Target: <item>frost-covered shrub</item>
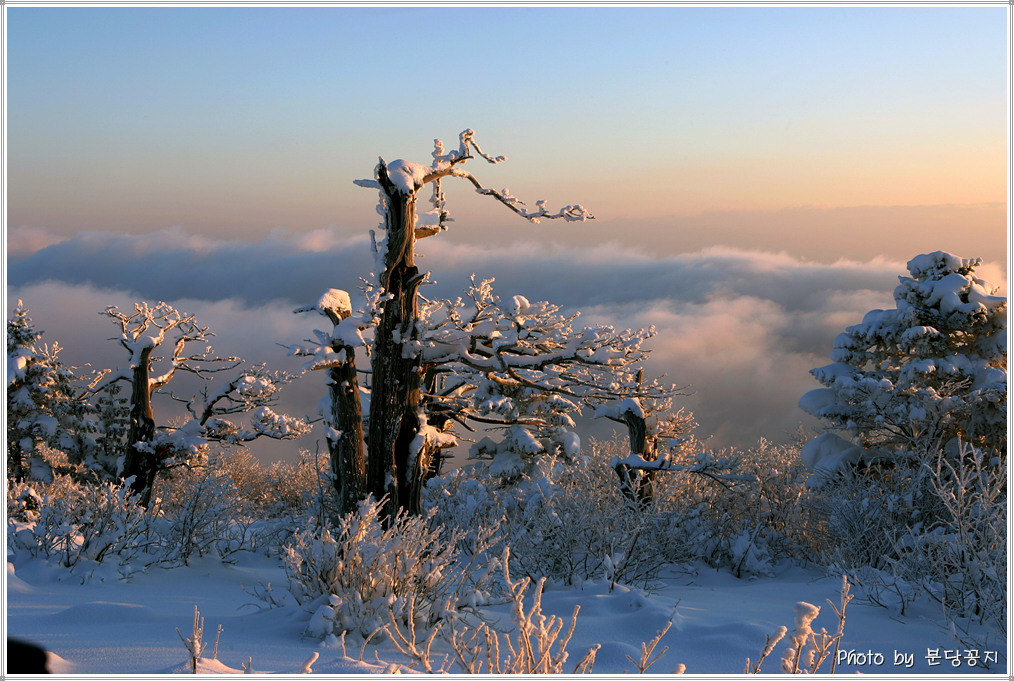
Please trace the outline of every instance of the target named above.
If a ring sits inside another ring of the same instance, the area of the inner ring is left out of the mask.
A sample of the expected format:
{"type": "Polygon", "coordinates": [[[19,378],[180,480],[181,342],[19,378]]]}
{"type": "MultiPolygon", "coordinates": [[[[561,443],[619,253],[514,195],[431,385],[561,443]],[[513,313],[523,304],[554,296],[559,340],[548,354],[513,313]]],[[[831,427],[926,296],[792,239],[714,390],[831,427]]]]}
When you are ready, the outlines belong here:
{"type": "Polygon", "coordinates": [[[483,586],[496,565],[495,561],[479,570],[472,561],[460,560],[459,543],[462,538],[461,531],[449,531],[433,521],[433,512],[420,516],[398,515],[386,529],[380,519],[381,505],[364,501],[357,511],[341,517],[333,527],[312,525],[305,531],[296,533],[284,556],[290,591],[298,602],[311,608],[314,613],[307,628],[308,635],[324,639],[350,631],[369,636],[385,625],[391,616],[404,622],[410,613],[426,626],[452,614],[462,604],[474,605],[484,598],[483,586]]]}
{"type": "Polygon", "coordinates": [[[240,550],[278,550],[281,538],[289,535],[289,523],[278,523],[262,519],[257,508],[244,497],[235,481],[228,472],[213,466],[204,466],[192,469],[179,468],[157,481],[150,510],[153,541],[157,542],[158,560],[165,565],[185,565],[194,557],[213,555],[225,558],[240,550]]]}
{"type": "Polygon", "coordinates": [[[913,532],[921,532],[927,519],[933,515],[935,505],[925,468],[905,466],[892,469],[888,475],[878,470],[863,470],[842,475],[833,486],[826,487],[813,494],[814,507],[826,526],[826,541],[820,548],[821,563],[846,571],[861,568],[872,568],[878,570],[887,566],[895,547],[903,535],[913,532]]]}
{"type": "Polygon", "coordinates": [[[328,509],[320,507],[328,503],[326,478],[329,474],[327,456],[320,456],[306,450],[300,450],[298,459],[294,462],[276,461],[268,465],[260,462],[247,449],[237,449],[223,454],[215,460],[214,466],[231,479],[237,495],[250,514],[260,518],[287,519],[299,526],[304,525],[303,518],[308,512],[322,518],[327,517],[328,509]]]}
{"type": "Polygon", "coordinates": [[[1004,456],[992,456],[963,444],[958,454],[937,452],[936,461],[915,466],[898,466],[888,471],[858,472],[842,476],[835,485],[820,489],[828,536],[821,560],[833,570],[846,573],[868,600],[901,616],[909,604],[922,597],[939,602],[948,621],[971,621],[1006,628],[1006,608],[1007,498],[1004,456]]]}
{"type": "Polygon", "coordinates": [[[160,559],[165,564],[185,564],[191,556],[216,555],[224,558],[243,550],[280,555],[297,530],[305,526],[309,518],[318,523],[332,513],[326,480],[328,472],[326,459],[301,450],[298,461],[263,464],[245,449],[213,453],[207,466],[175,469],[157,482],[152,506],[153,528],[161,548],[160,559]]]}
{"type": "Polygon", "coordinates": [[[234,484],[230,478],[219,471],[202,467],[195,469],[177,469],[156,483],[151,509],[154,516],[153,527],[160,545],[162,562],[169,564],[187,564],[191,557],[204,555],[213,551],[224,556],[240,546],[233,543],[235,537],[236,511],[242,512],[234,484]]]}
{"type": "Polygon", "coordinates": [[[516,501],[505,516],[505,532],[511,547],[514,570],[535,580],[545,577],[571,584],[590,579],[606,578],[611,582],[645,586],[652,581],[666,564],[684,562],[692,557],[672,529],[679,521],[672,509],[667,507],[665,496],[658,496],[646,505],[633,504],[624,496],[606,451],[595,442],[590,456],[577,465],[556,465],[554,471],[543,465],[545,475],[517,486],[519,494],[507,497],[507,502],[516,501]]]}
{"type": "Polygon", "coordinates": [[[1005,631],[1007,592],[1007,503],[1005,462],[990,462],[984,453],[971,447],[962,447],[961,465],[955,467],[946,456],[940,455],[934,467],[927,465],[932,493],[941,507],[935,518],[922,528],[905,533],[896,544],[895,556],[891,561],[892,572],[900,578],[921,585],[927,594],[942,605],[948,619],[964,619],[996,625],[1005,631]]]}
{"type": "Polygon", "coordinates": [[[56,561],[65,567],[73,567],[81,561],[108,562],[114,555],[119,564],[176,566],[187,564],[192,557],[211,555],[226,558],[245,549],[279,556],[285,543],[308,516],[321,517],[321,513],[312,506],[319,491],[316,466],[306,456],[297,464],[278,463],[266,468],[250,461],[214,457],[208,466],[174,469],[156,482],[155,495],[146,510],[122,483],[98,482],[78,465],[69,464],[66,454],[40,446],[53,477],[51,482],[12,483],[8,486],[7,507],[9,551],[56,561]]]}
{"type": "Polygon", "coordinates": [[[51,483],[13,484],[8,488],[8,551],[14,554],[24,552],[31,556],[55,560],[68,569],[84,561],[98,563],[106,561],[128,562],[146,548],[147,519],[144,509],[137,504],[124,486],[111,483],[81,484],[68,476],[56,475],[51,483]]]}
{"type": "MultiPolygon", "coordinates": [[[[822,530],[812,509],[804,486],[805,471],[798,461],[798,453],[795,447],[761,441],[757,446],[744,451],[732,450],[721,453],[724,459],[733,462],[734,472],[728,480],[714,479],[690,472],[675,472],[665,477],[659,491],[660,499],[670,518],[672,531],[691,559],[702,559],[712,565],[729,569],[737,576],[769,574],[778,561],[788,558],[810,558],[822,537],[822,530]]],[[[701,456],[693,447],[674,457],[675,462],[692,463],[701,456]]]]}
{"type": "MultiPolygon", "coordinates": [[[[483,468],[464,468],[429,484],[426,503],[437,507],[438,519],[449,526],[469,527],[498,524],[501,538],[510,545],[513,571],[534,579],[545,577],[569,584],[599,578],[636,586],[646,586],[664,566],[702,559],[740,575],[767,573],[778,559],[812,554],[821,531],[806,503],[805,473],[793,448],[765,444],[745,453],[733,453],[739,463],[733,481],[719,480],[685,470],[657,474],[651,499],[645,503],[634,503],[622,493],[611,459],[626,454],[626,440],[619,439],[590,443],[586,455],[571,464],[545,459],[528,474],[510,482],[490,478],[483,468]]],[[[673,464],[696,464],[703,455],[696,442],[687,442],[683,450],[670,453],[673,464]]]]}
{"type": "Polygon", "coordinates": [[[660,550],[669,540],[658,514],[633,507],[624,500],[607,455],[593,444],[591,455],[569,465],[548,457],[538,461],[531,472],[505,482],[488,476],[485,467],[468,467],[429,482],[425,503],[435,507],[438,521],[450,527],[493,527],[497,537],[510,546],[511,569],[534,580],[544,577],[568,584],[603,578],[631,584],[648,582],[667,561],[660,559],[660,550]]]}

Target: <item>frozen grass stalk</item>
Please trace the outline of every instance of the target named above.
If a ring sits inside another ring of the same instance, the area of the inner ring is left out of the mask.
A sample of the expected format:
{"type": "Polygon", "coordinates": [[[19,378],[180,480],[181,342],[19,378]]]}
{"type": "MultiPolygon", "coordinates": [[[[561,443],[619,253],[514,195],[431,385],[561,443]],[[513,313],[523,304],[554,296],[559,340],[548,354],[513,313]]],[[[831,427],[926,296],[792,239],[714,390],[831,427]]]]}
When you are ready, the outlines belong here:
{"type": "Polygon", "coordinates": [[[218,625],[216,636],[215,644],[213,652],[213,659],[217,661],[217,656],[220,637],[221,633],[222,633],[223,629],[222,625],[218,625]]]}
{"type": "MultiPolygon", "coordinates": [[[[816,674],[826,659],[830,656],[832,660],[830,674],[835,673],[838,652],[844,631],[846,607],[851,600],[850,587],[847,577],[843,576],[840,592],[840,603],[836,605],[828,599],[828,603],[838,617],[838,626],[834,635],[829,635],[823,627],[819,633],[814,631],[811,625],[820,612],[820,607],[801,601],[793,607],[796,614],[795,629],[789,637],[790,645],[784,652],[781,662],[782,672],[790,674],[816,674]]],[[[787,634],[787,628],[781,625],[774,634],[766,637],[765,646],[756,663],[752,667],[750,658],[746,659],[744,674],[759,674],[761,664],[766,657],[772,653],[775,647],[787,634]]]]}
{"type": "Polygon", "coordinates": [[[664,636],[672,626],[672,619],[666,625],[656,636],[651,642],[642,642],[641,646],[642,652],[640,660],[636,661],[630,655],[626,655],[626,658],[635,665],[639,673],[643,674],[669,650],[668,646],[663,647],[657,654],[654,654],[655,649],[664,636]]]}
{"type": "Polygon", "coordinates": [[[190,652],[192,664],[192,673],[197,674],[198,662],[206,646],[202,641],[203,636],[204,620],[200,615],[197,604],[194,608],[193,628],[192,635],[185,639],[177,627],[176,629],[177,633],[187,649],[190,652]]]}
{"type": "Polygon", "coordinates": [[[309,658],[303,665],[301,671],[302,674],[308,674],[312,673],[312,665],[315,663],[319,656],[318,652],[314,651],[309,658]]]}

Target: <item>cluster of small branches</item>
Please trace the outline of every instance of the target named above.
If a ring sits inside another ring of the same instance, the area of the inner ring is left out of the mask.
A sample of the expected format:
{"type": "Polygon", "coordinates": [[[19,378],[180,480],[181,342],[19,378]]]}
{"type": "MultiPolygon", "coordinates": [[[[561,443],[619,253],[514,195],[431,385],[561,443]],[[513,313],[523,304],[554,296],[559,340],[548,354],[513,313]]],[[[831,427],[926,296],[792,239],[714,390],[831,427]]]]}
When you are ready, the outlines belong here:
{"type": "Polygon", "coordinates": [[[149,353],[163,344],[171,332],[175,331],[170,354],[164,360],[169,363],[164,372],[149,377],[147,389],[151,392],[167,384],[175,375],[177,371],[185,371],[206,379],[210,374],[235,368],[242,362],[238,357],[217,357],[207,343],[214,335],[208,328],[198,325],[193,314],[183,313],[167,303],[159,302],[153,306],[146,302],[137,302],[132,313],[123,312],[113,305],[100,313],[110,318],[120,327],[121,334],[117,341],[128,352],[129,360],[123,368],[117,371],[101,371],[89,387],[91,392],[98,392],[112,382],[132,379],[131,368],[142,362],[155,362],[161,358],[149,357],[149,353]],[[201,344],[195,349],[191,349],[193,344],[201,344]]]}
{"type": "Polygon", "coordinates": [[[397,515],[386,528],[381,521],[382,503],[363,502],[358,511],[339,517],[333,527],[312,528],[294,535],[283,556],[292,595],[303,604],[325,597],[329,604],[318,608],[309,632],[322,638],[352,629],[367,637],[382,626],[390,609],[405,623],[420,619],[429,625],[445,617],[452,617],[460,602],[482,601],[486,581],[496,566],[495,560],[483,570],[476,567],[476,561],[486,554],[491,533],[481,527],[473,533],[470,559],[459,559],[461,546],[465,538],[463,530],[444,528],[433,521],[433,512],[421,516],[397,515]]]}
{"type": "Polygon", "coordinates": [[[491,279],[478,280],[473,276],[463,299],[426,301],[420,314],[421,329],[416,347],[427,378],[426,397],[431,408],[470,428],[470,422],[506,429],[518,426],[549,442],[531,448],[550,453],[559,447],[566,456],[575,453],[568,445],[567,436],[574,428],[573,417],[587,408],[634,397],[663,415],[661,422],[672,430],[684,432],[693,421],[685,415],[663,414],[672,407],[672,398],[685,393],[678,386],[662,384],[660,380],[644,381],[641,364],[649,352],[643,346],[654,334],[654,329],[616,329],[607,325],[577,327],[578,313],[564,314],[560,306],[543,301],[531,302],[519,295],[505,301],[494,294],[491,279]]]}
{"type": "MultiPolygon", "coordinates": [[[[507,189],[499,190],[487,188],[473,175],[462,167],[466,162],[475,158],[472,153],[494,165],[507,160],[506,156],[493,156],[484,152],[475,140],[474,130],[466,129],[459,134],[459,148],[445,152],[443,140],[434,139],[433,161],[430,166],[419,166],[412,164],[411,170],[413,175],[410,189],[414,191],[429,183],[433,183],[432,203],[434,207],[432,213],[437,219],[434,225],[421,228],[422,233],[417,232],[417,237],[430,236],[446,229],[446,223],[452,221],[446,208],[441,182],[444,177],[457,177],[465,180],[474,186],[477,193],[495,199],[520,216],[536,224],[542,219],[563,219],[567,221],[581,221],[594,219],[593,215],[580,204],[571,204],[551,213],[545,200],[538,200],[534,211],[527,210],[524,203],[510,193],[507,189]]],[[[363,179],[354,181],[357,186],[380,189],[380,181],[363,179]]],[[[377,209],[382,215],[386,204],[381,191],[381,206],[377,209]]],[[[381,158],[381,166],[387,166],[381,158]]]]}
{"type": "Polygon", "coordinates": [[[389,623],[384,627],[397,649],[427,673],[447,672],[454,663],[465,674],[510,674],[591,673],[599,644],[592,646],[573,668],[564,667],[570,655],[567,649],[575,629],[580,606],[576,606],[568,622],[562,618],[543,613],[541,604],[545,578],[538,580],[527,605],[526,594],[533,581],[527,578],[512,582],[509,570],[509,549],[506,549],[500,561],[510,604],[513,634],[503,633],[484,621],[475,626],[469,626],[459,619],[450,620],[450,631],[445,631],[441,621],[430,630],[425,640],[418,641],[413,618],[409,618],[409,628],[404,632],[392,610],[389,623]],[[439,666],[434,665],[432,646],[439,633],[450,646],[454,655],[445,657],[439,666]]]}

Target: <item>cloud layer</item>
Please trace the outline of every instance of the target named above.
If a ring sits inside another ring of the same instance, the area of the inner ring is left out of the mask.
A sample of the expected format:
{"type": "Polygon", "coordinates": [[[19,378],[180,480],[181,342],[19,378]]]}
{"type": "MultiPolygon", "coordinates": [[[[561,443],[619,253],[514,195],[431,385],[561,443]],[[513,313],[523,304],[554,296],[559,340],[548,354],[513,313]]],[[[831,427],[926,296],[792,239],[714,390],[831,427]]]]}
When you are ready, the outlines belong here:
{"type": "MultiPolygon", "coordinates": [[[[433,272],[436,283],[422,291],[433,298],[458,295],[470,274],[496,278],[495,289],[502,298],[520,294],[534,300],[546,299],[580,312],[585,323],[607,323],[622,327],[656,327],[648,373],[661,374],[694,392],[683,401],[701,423],[700,436],[712,435],[714,446],[747,446],[762,437],[778,441],[801,424],[814,424],[795,406],[799,396],[815,385],[807,370],[827,363],[833,337],[872,308],[893,307],[892,292],[905,263],[883,259],[816,264],[781,253],[715,248],[659,258],[612,244],[580,249],[523,242],[508,249],[456,243],[438,237],[420,242],[421,266],[433,272]]],[[[313,301],[329,286],[356,290],[359,277],[368,273],[373,262],[367,238],[342,238],[334,229],[298,234],[276,230],[260,242],[218,241],[176,228],[135,236],[90,231],[56,243],[45,235],[17,234],[8,245],[8,316],[17,298],[22,298],[48,341],[59,340],[69,363],[114,366],[122,359],[108,339],[115,329],[97,314],[109,304],[128,306],[135,300],[166,300],[191,313],[215,332],[218,351],[292,370],[296,366],[280,346],[306,338],[318,321],[291,313],[294,307],[313,301]]],[[[323,390],[312,375],[290,387],[287,408],[310,413],[323,390]]],[[[998,284],[999,269],[988,267],[982,273],[998,284]]]]}

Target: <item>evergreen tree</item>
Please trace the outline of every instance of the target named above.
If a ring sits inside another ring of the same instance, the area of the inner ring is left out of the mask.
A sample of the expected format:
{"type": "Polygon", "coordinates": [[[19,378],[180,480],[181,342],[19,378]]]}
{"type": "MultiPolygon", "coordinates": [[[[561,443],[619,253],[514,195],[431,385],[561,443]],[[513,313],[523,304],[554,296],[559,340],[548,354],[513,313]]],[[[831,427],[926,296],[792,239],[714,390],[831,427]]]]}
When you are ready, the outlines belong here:
{"type": "Polygon", "coordinates": [[[30,478],[48,480],[53,475],[49,465],[42,457],[40,450],[44,445],[58,450],[71,443],[68,434],[82,430],[85,407],[74,398],[72,385],[76,378],[72,370],[64,365],[59,358],[61,349],[58,344],[48,345],[41,342],[43,332],[36,329],[23,303],[19,300],[12,319],[7,322],[7,465],[8,477],[18,481],[30,478]]]}
{"type": "Polygon", "coordinates": [[[965,259],[940,251],[915,257],[907,264],[910,276],[902,276],[894,294],[896,309],[870,311],[860,324],[849,327],[835,339],[831,356],[833,363],[810,372],[826,387],[809,392],[800,401],[800,407],[848,436],[827,433],[808,443],[802,450],[803,461],[816,473],[811,483],[818,485],[845,464],[876,460],[926,462],[940,450],[956,456],[958,439],[988,452],[1000,452],[1006,449],[1006,301],[991,285],[974,275],[980,259],[965,259]]]}

